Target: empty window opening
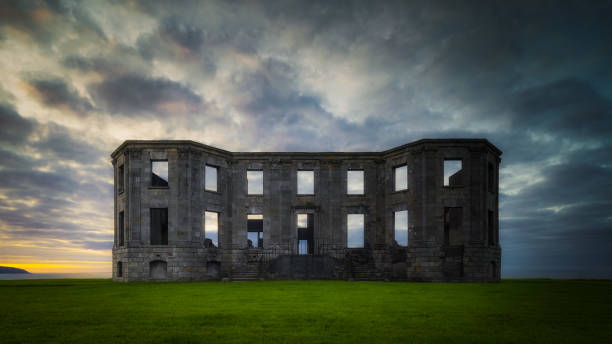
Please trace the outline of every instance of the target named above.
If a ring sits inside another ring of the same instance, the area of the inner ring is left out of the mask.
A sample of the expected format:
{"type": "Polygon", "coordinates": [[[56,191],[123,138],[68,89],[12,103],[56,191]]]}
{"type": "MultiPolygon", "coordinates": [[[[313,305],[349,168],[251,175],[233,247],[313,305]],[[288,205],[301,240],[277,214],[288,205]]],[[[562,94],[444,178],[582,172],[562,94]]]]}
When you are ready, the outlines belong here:
{"type": "Polygon", "coordinates": [[[495,232],[494,213],[493,211],[489,210],[488,211],[488,240],[489,246],[495,246],[496,242],[495,232]]]}
{"type": "Polygon", "coordinates": [[[205,246],[208,247],[212,246],[217,247],[218,245],[218,235],[219,215],[217,212],[205,211],[204,216],[204,234],[205,246]]]}
{"type": "Polygon", "coordinates": [[[463,179],[462,160],[452,159],[444,160],[444,186],[458,186],[463,184],[463,179]]]}
{"type": "Polygon", "coordinates": [[[119,213],[118,221],[119,241],[119,246],[123,246],[125,242],[124,221],[124,212],[122,211],[120,212],[119,213]]]}
{"type": "Polygon", "coordinates": [[[401,210],[403,211],[398,211],[394,213],[394,238],[397,245],[402,246],[408,246],[408,210],[401,210]]]}
{"type": "Polygon", "coordinates": [[[491,265],[490,263],[491,269],[491,278],[493,279],[497,279],[498,274],[497,273],[497,265],[495,261],[491,261],[491,265]]]}
{"type": "Polygon", "coordinates": [[[164,261],[158,260],[154,260],[156,261],[151,261],[149,265],[149,270],[150,278],[153,279],[166,279],[167,275],[167,263],[164,261]]]}
{"type": "Polygon", "coordinates": [[[347,248],[364,248],[364,214],[347,214],[347,248]]]}
{"type": "Polygon", "coordinates": [[[360,170],[351,170],[347,172],[347,194],[352,195],[364,195],[364,171],[360,170]]]}
{"type": "Polygon", "coordinates": [[[249,195],[263,195],[263,171],[247,171],[247,189],[249,195]]]}
{"type": "Polygon", "coordinates": [[[218,191],[218,168],[213,166],[207,165],[205,167],[205,190],[212,191],[218,191]]]}
{"type": "Polygon", "coordinates": [[[152,170],[151,179],[151,185],[158,187],[168,187],[168,161],[151,161],[151,172],[152,170]]]}
{"type": "Polygon", "coordinates": [[[405,190],[408,189],[408,172],[407,165],[403,165],[405,166],[396,167],[394,170],[395,180],[395,191],[405,190]]]}
{"type": "Polygon", "coordinates": [[[118,167],[118,192],[120,193],[124,191],[124,165],[122,165],[118,167]]]}
{"type": "Polygon", "coordinates": [[[488,165],[488,174],[487,172],[488,178],[487,176],[488,184],[488,191],[492,192],[496,191],[495,190],[494,186],[495,184],[494,167],[492,163],[489,162],[488,165]]]}
{"type": "Polygon", "coordinates": [[[313,242],[313,214],[296,214],[297,218],[296,218],[298,241],[298,254],[302,255],[307,254],[313,254],[314,249],[313,242]]]}
{"type": "Polygon", "coordinates": [[[150,208],[150,241],[151,245],[168,245],[168,208],[150,208]]]}
{"type": "Polygon", "coordinates": [[[249,214],[247,217],[247,232],[248,230],[247,239],[248,247],[263,248],[263,215],[259,214],[249,214]]]}
{"type": "Polygon", "coordinates": [[[117,277],[122,277],[123,273],[122,265],[123,265],[121,261],[117,262],[117,277]]]}
{"type": "Polygon", "coordinates": [[[304,195],[314,195],[314,171],[297,171],[297,194],[304,195]]]}
{"type": "Polygon", "coordinates": [[[308,240],[298,240],[298,246],[299,254],[302,255],[308,254],[308,240]]]}
{"type": "Polygon", "coordinates": [[[444,244],[448,246],[459,245],[462,243],[461,237],[462,221],[463,212],[461,207],[444,207],[444,244]]]}

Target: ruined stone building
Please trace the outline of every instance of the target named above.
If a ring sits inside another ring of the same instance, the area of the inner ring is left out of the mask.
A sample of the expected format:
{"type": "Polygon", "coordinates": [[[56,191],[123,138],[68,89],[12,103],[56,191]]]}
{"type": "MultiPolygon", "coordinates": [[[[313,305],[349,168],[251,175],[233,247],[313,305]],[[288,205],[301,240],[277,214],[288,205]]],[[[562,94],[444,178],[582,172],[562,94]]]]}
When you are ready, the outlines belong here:
{"type": "Polygon", "coordinates": [[[498,233],[498,173],[501,151],[485,139],[424,139],[381,152],[231,152],[191,141],[125,141],[111,155],[115,173],[113,275],[114,281],[175,280],[341,279],[348,280],[444,281],[499,281],[501,252],[498,233]]]}

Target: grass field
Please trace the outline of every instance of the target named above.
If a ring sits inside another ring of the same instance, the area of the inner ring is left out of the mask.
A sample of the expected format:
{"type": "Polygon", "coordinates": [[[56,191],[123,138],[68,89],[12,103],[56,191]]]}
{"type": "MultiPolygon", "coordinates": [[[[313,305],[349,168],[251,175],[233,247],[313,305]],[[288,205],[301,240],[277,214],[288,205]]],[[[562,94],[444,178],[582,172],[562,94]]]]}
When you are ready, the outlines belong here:
{"type": "Polygon", "coordinates": [[[0,281],[0,342],[131,343],[201,343],[277,342],[298,343],[343,342],[362,343],[374,342],[435,343],[529,343],[600,343],[612,341],[612,281],[505,280],[496,284],[420,283],[317,281],[283,281],[232,283],[209,282],[191,283],[114,283],[109,280],[86,280],[0,281]]]}

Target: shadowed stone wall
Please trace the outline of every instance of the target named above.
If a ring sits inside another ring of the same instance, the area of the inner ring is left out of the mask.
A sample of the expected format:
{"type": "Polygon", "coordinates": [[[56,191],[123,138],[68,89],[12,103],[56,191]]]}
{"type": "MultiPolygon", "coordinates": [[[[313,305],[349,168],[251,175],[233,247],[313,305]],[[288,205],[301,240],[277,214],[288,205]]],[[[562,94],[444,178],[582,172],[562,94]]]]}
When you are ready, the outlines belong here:
{"type": "Polygon", "coordinates": [[[191,141],[126,141],[111,154],[115,173],[115,242],[113,248],[113,280],[120,281],[161,280],[206,280],[226,278],[235,280],[276,279],[333,279],[435,281],[499,281],[501,250],[498,239],[498,172],[501,152],[485,139],[428,139],[414,142],[382,152],[328,153],[234,153],[191,141]],[[151,244],[151,208],[167,209],[167,244],[151,244]],[[347,248],[347,214],[364,214],[363,248],[347,248]],[[299,255],[297,214],[310,214],[312,233],[312,254],[299,255]],[[263,215],[263,247],[254,247],[248,243],[247,217],[250,213],[263,215]],[[395,239],[395,212],[408,210],[408,246],[400,246],[395,239]],[[218,212],[218,246],[204,239],[204,211],[218,212]],[[297,173],[300,169],[314,172],[314,195],[297,195],[297,173]],[[151,161],[168,161],[168,186],[152,186],[151,161]],[[347,174],[349,170],[364,170],[364,194],[347,195],[347,174]],[[263,171],[263,195],[249,195],[247,191],[247,172],[251,170],[263,171]],[[450,185],[444,185],[444,160],[461,160],[462,169],[450,177],[450,185]],[[395,167],[406,165],[408,189],[395,191],[395,167]],[[217,191],[206,191],[205,165],[217,167],[217,191]],[[123,211],[124,235],[122,244],[119,221],[123,211]],[[120,169],[124,172],[122,188],[118,183],[120,169]]]}

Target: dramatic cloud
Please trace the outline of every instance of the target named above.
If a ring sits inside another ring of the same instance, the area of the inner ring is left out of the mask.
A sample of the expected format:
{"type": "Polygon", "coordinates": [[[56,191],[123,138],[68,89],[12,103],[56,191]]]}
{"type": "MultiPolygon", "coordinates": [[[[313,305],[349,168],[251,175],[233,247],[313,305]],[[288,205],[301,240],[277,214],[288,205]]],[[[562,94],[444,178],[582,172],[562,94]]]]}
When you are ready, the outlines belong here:
{"type": "Polygon", "coordinates": [[[500,222],[503,276],[612,277],[612,227],[610,185],[612,178],[612,71],[609,17],[612,7],[608,2],[535,3],[524,1],[502,3],[314,1],[267,2],[185,1],[179,5],[166,1],[101,2],[97,1],[3,1],[0,6],[0,161],[0,263],[43,260],[50,266],[64,260],[109,272],[112,232],[112,171],[108,154],[125,139],[191,139],[230,150],[347,151],[381,150],[422,138],[486,137],[504,152],[500,173],[500,222]]]}
{"type": "Polygon", "coordinates": [[[80,96],[77,91],[68,86],[64,80],[55,78],[56,79],[32,80],[27,82],[26,85],[29,93],[33,98],[38,100],[48,107],[56,108],[62,111],[68,111],[80,116],[84,116],[90,111],[94,109],[88,100],[80,96]]]}
{"type": "Polygon", "coordinates": [[[117,78],[113,78],[92,86],[91,91],[96,101],[113,113],[120,113],[128,116],[139,115],[146,112],[168,114],[186,114],[200,111],[204,100],[187,87],[172,81],[160,78],[149,78],[133,75],[128,75],[117,78]]]}
{"type": "Polygon", "coordinates": [[[34,130],[34,124],[30,121],[21,117],[14,109],[13,107],[7,104],[0,104],[0,142],[7,143],[21,143],[26,141],[28,136],[34,130]]]}

